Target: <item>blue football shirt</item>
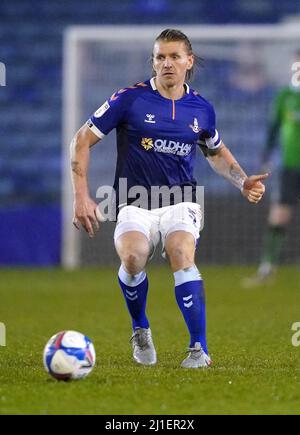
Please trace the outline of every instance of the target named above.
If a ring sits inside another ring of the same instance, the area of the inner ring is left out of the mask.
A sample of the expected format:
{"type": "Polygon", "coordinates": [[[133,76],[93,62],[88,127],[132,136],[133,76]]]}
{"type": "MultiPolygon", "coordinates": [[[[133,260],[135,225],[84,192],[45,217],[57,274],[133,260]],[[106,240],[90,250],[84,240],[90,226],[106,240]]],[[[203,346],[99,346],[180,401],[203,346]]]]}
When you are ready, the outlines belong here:
{"type": "Polygon", "coordinates": [[[184,96],[177,100],[165,98],[157,91],[154,78],[120,90],[112,95],[91,117],[86,124],[101,139],[116,127],[117,135],[117,162],[115,176],[114,187],[118,192],[118,183],[120,178],[126,178],[128,189],[134,186],[143,186],[150,192],[151,186],[166,186],[170,188],[174,186],[191,186],[195,189],[196,183],[193,174],[197,147],[199,143],[210,149],[216,149],[220,146],[221,141],[215,125],[215,113],[212,105],[186,84],[184,96]]]}

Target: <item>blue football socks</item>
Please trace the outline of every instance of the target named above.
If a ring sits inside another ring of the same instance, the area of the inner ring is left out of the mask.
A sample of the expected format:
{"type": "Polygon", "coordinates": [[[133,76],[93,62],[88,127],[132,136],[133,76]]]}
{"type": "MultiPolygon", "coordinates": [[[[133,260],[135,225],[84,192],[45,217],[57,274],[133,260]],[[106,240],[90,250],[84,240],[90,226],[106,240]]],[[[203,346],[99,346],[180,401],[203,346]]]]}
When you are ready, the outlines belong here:
{"type": "Polygon", "coordinates": [[[134,330],[137,328],[149,328],[149,323],[145,313],[146,308],[146,304],[148,289],[148,279],[145,270],[136,275],[129,275],[126,271],[122,264],[119,270],[118,277],[119,283],[124,295],[128,310],[131,316],[133,329],[134,330]]]}
{"type": "Polygon", "coordinates": [[[194,347],[195,343],[199,341],[205,353],[208,355],[206,339],[206,322],[205,299],[205,295],[203,283],[201,276],[196,266],[194,266],[178,271],[174,273],[175,283],[175,292],[177,303],[182,313],[190,334],[190,347],[194,347]]]}

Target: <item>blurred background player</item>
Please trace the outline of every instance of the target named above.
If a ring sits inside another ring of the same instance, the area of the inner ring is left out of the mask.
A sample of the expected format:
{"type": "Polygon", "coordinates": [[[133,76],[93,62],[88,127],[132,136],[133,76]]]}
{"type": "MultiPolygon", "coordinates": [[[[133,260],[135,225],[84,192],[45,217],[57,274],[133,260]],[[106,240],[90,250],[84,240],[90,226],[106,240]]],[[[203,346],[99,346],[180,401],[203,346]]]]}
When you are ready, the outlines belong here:
{"type": "MultiPolygon", "coordinates": [[[[118,156],[114,187],[118,194],[119,178],[127,178],[127,187],[144,186],[150,194],[153,186],[179,187],[182,192],[185,186],[197,188],[193,174],[198,143],[212,168],[235,185],[250,202],[257,203],[262,197],[265,189],[261,181],[266,178],[267,174],[248,177],[221,140],[215,126],[215,113],[212,105],[186,84],[185,79],[191,78],[195,58],[190,41],[180,30],[166,29],[155,40],[152,58],[154,78],[120,90],[112,95],[77,133],[71,147],[72,172],[74,191],[74,224],[78,229],[80,225],[92,236],[99,225],[96,218],[96,204],[90,197],[87,176],[90,147],[116,127],[118,156]]],[[[206,341],[206,327],[205,298],[203,281],[195,263],[195,251],[202,219],[201,209],[194,196],[187,203],[183,199],[176,203],[154,209],[141,208],[130,205],[133,201],[121,204],[114,236],[115,246],[121,261],[118,278],[132,320],[133,332],[132,340],[134,360],[139,364],[151,365],[156,363],[156,353],[146,312],[148,282],[145,267],[154,249],[161,239],[174,275],[176,300],[183,316],[190,335],[189,353],[180,366],[187,368],[207,367],[211,364],[206,341]]]]}
{"type": "MultiPolygon", "coordinates": [[[[279,262],[286,234],[287,228],[291,221],[294,209],[299,200],[300,194],[300,83],[294,83],[292,80],[290,85],[285,87],[280,90],[273,101],[272,116],[268,132],[266,144],[262,158],[262,164],[263,170],[269,170],[271,165],[272,152],[277,145],[280,144],[281,150],[281,162],[279,184],[279,188],[273,197],[268,217],[268,226],[266,231],[261,259],[258,269],[255,275],[245,280],[244,285],[249,287],[262,284],[270,280],[279,262]]],[[[300,49],[295,52],[295,62],[300,62],[300,49]]]]}

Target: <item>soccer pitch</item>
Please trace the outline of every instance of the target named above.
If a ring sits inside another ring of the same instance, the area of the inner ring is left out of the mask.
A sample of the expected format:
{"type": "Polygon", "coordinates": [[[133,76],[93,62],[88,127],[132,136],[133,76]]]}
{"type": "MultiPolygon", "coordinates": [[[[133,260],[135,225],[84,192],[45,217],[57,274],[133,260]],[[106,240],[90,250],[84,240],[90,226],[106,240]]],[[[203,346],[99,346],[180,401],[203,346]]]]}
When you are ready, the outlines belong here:
{"type": "Polygon", "coordinates": [[[219,267],[200,267],[206,285],[208,324],[208,345],[214,364],[212,368],[193,370],[178,368],[184,357],[188,339],[182,317],[175,300],[172,273],[166,268],[151,267],[149,271],[150,288],[148,310],[154,341],[158,354],[158,364],[153,367],[139,367],[132,360],[129,340],[131,333],[129,319],[116,277],[116,269],[86,269],[74,272],[55,270],[1,270],[0,294],[1,306],[0,321],[6,324],[6,347],[0,347],[0,414],[70,414],[207,414],[242,413],[274,414],[300,413],[300,348],[292,345],[292,324],[300,321],[299,305],[300,299],[300,268],[286,267],[281,269],[273,283],[250,291],[240,288],[239,281],[254,270],[249,268],[219,267]],[[42,351],[47,340],[55,333],[65,329],[73,329],[85,333],[93,340],[97,355],[97,363],[92,373],[84,380],[71,382],[57,382],[43,370],[42,351]]]}

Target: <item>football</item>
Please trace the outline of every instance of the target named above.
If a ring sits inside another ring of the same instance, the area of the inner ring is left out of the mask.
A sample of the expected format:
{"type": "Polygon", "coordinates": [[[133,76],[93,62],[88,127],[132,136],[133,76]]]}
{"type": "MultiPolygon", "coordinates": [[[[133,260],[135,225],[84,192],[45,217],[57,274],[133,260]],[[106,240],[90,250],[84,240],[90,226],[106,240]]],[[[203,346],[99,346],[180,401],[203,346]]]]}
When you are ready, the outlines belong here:
{"type": "Polygon", "coordinates": [[[95,364],[96,356],[94,346],[91,340],[83,334],[79,332],[70,330],[60,332],[51,337],[44,348],[43,357],[44,366],[47,372],[57,380],[77,380],[86,377],[92,370],[95,364]]]}

